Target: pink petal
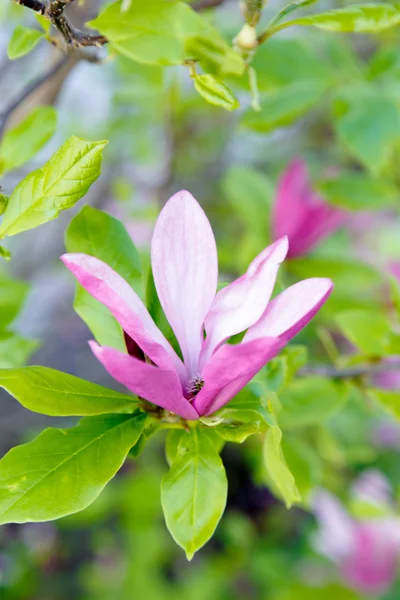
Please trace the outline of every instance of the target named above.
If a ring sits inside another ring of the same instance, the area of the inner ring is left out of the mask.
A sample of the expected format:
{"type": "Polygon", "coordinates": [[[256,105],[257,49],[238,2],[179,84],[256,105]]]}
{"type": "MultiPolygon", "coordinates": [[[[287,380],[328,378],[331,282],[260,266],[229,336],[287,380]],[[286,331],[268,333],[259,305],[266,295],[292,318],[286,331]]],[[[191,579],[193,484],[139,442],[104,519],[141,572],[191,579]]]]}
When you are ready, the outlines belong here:
{"type": "Polygon", "coordinates": [[[208,220],[203,210],[189,192],[181,191],[176,194],[168,201],[158,217],[153,235],[151,251],[154,280],[161,304],[180,345],[189,377],[198,374],[198,362],[203,336],[203,322],[216,292],[218,273],[217,251],[214,236],[208,220]]]}
{"type": "Polygon", "coordinates": [[[287,234],[290,240],[295,236],[299,225],[302,221],[304,212],[306,208],[304,204],[304,199],[307,195],[309,183],[306,163],[300,159],[294,159],[288,166],[282,175],[278,183],[277,191],[272,216],[272,227],[274,239],[278,239],[287,234]]]}
{"type": "Polygon", "coordinates": [[[243,331],[258,321],[264,312],[271,296],[280,264],[285,258],[288,248],[288,241],[286,236],[268,247],[255,258],[244,275],[217,293],[205,320],[205,326],[207,335],[201,357],[201,367],[206,363],[216,348],[228,338],[243,331]]]}
{"type": "Polygon", "coordinates": [[[335,496],[328,492],[320,489],[314,496],[313,505],[314,513],[319,525],[319,530],[314,539],[314,545],[317,550],[334,561],[338,562],[350,556],[355,548],[355,531],[356,525],[352,520],[335,496]]]}
{"type": "Polygon", "coordinates": [[[278,337],[283,341],[287,342],[296,335],[300,330],[306,326],[319,310],[328,298],[333,288],[333,284],[330,279],[320,278],[311,278],[297,283],[287,289],[271,301],[264,314],[258,322],[248,330],[242,341],[247,342],[262,337],[278,337]]]}
{"type": "Polygon", "coordinates": [[[191,404],[184,397],[182,393],[182,386],[176,371],[164,370],[112,348],[99,346],[95,341],[89,343],[94,354],[112,377],[135,394],[186,419],[193,420],[200,418],[191,404]]]}
{"type": "Polygon", "coordinates": [[[288,167],[282,176],[278,186],[272,219],[273,236],[276,239],[286,234],[289,238],[289,248],[288,257],[292,258],[304,254],[317,244],[320,240],[326,237],[345,222],[346,216],[344,212],[331,206],[315,193],[310,184],[306,165],[303,160],[296,159],[288,167]]]}
{"type": "Polygon", "coordinates": [[[279,353],[284,344],[279,340],[271,338],[263,338],[244,344],[231,345],[225,344],[215,352],[205,367],[201,375],[205,385],[194,399],[194,406],[200,415],[209,415],[217,411],[236,395],[254,376],[266,363],[279,353]]]}
{"type": "Polygon", "coordinates": [[[64,254],[61,259],[83,287],[95,298],[108,307],[111,312],[123,329],[138,345],[147,356],[160,368],[175,369],[183,376],[183,367],[182,363],[152,319],[143,303],[127,282],[105,263],[93,257],[83,254],[64,254]]]}

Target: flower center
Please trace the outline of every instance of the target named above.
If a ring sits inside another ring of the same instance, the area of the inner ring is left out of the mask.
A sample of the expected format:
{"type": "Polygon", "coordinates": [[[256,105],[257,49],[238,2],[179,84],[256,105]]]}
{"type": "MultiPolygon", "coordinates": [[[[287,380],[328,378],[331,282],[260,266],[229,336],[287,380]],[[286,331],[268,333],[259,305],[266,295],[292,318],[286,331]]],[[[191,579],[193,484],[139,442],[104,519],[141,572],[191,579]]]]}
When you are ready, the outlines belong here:
{"type": "Polygon", "coordinates": [[[204,386],[204,380],[199,375],[195,375],[188,383],[188,389],[187,387],[188,398],[191,402],[194,398],[200,391],[204,386]]]}

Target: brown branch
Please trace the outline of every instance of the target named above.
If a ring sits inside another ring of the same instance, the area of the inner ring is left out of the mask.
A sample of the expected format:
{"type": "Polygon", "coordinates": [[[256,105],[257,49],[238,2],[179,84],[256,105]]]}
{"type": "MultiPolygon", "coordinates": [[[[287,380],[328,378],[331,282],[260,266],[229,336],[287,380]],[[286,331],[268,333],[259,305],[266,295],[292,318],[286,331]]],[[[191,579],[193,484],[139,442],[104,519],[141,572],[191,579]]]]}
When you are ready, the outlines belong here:
{"type": "Polygon", "coordinates": [[[348,378],[353,378],[363,376],[370,376],[387,373],[393,371],[400,371],[400,359],[399,362],[381,363],[377,365],[357,365],[353,367],[338,369],[333,367],[322,365],[312,367],[304,367],[299,371],[299,375],[317,375],[327,377],[343,379],[348,378]]]}
{"type": "Polygon", "coordinates": [[[34,80],[24,88],[21,92],[0,115],[0,138],[2,137],[7,121],[11,115],[24,101],[30,95],[37,89],[54,76],[62,69],[69,59],[69,57],[63,57],[56,64],[43,75],[34,80]]]}
{"type": "Polygon", "coordinates": [[[74,0],[52,0],[47,4],[41,0],[14,0],[19,4],[31,9],[48,19],[60,33],[66,44],[70,48],[94,47],[99,47],[109,42],[105,37],[99,34],[90,34],[74,27],[68,18],[64,14],[64,10],[67,4],[71,3],[74,0]]]}
{"type": "Polygon", "coordinates": [[[200,12],[207,9],[217,7],[224,3],[225,0],[198,0],[198,1],[192,4],[192,7],[195,11],[200,12]]]}

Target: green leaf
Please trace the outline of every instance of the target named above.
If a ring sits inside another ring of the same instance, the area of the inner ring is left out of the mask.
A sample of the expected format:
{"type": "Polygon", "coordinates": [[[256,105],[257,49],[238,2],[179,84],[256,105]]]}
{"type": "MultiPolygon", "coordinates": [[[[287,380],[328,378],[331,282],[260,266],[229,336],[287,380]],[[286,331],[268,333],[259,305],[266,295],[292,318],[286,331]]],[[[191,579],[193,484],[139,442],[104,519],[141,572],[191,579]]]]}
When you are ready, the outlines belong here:
{"type": "Polygon", "coordinates": [[[279,127],[287,126],[291,124],[310,110],[321,98],[326,89],[326,84],[312,80],[297,82],[292,84],[271,92],[267,95],[263,93],[261,103],[261,111],[257,112],[250,110],[246,112],[243,118],[243,124],[247,127],[261,133],[266,133],[279,127]]]}
{"type": "Polygon", "coordinates": [[[264,432],[266,428],[265,423],[261,420],[255,420],[245,423],[223,423],[215,427],[215,432],[225,441],[242,444],[250,435],[259,434],[264,432]]]}
{"type": "Polygon", "coordinates": [[[100,173],[103,149],[107,141],[89,142],[73,136],[60,148],[42,168],[29,174],[17,187],[10,196],[0,229],[0,237],[7,235],[14,235],[56,218],[60,211],[71,207],[86,194],[93,182],[99,177],[100,173]]]}
{"type": "Polygon", "coordinates": [[[93,416],[116,412],[131,412],[135,407],[135,398],[114,391],[65,373],[41,366],[29,366],[19,369],[9,369],[0,371],[0,385],[26,408],[32,411],[51,416],[93,416]]]}
{"type": "Polygon", "coordinates": [[[398,192],[396,186],[389,181],[387,181],[359,173],[344,173],[334,179],[328,179],[319,181],[316,186],[318,190],[329,202],[349,210],[381,210],[385,207],[392,207],[398,198],[398,192]]]}
{"type": "Polygon", "coordinates": [[[68,429],[48,429],[32,442],[13,448],[0,461],[0,524],[34,522],[53,520],[82,510],[92,503],[121,467],[130,449],[134,446],[142,432],[146,416],[140,413],[136,415],[110,415],[103,417],[92,417],[84,419],[75,427],[68,429]]]}
{"type": "Polygon", "coordinates": [[[391,390],[381,389],[373,388],[375,389],[368,390],[390,413],[399,419],[400,417],[400,390],[391,390]]]}
{"type": "Polygon", "coordinates": [[[99,30],[109,41],[113,49],[134,61],[152,65],[166,66],[183,64],[184,60],[206,60],[208,64],[214,63],[214,74],[241,74],[244,69],[244,62],[234,50],[227,45],[218,32],[200,15],[183,1],[148,0],[144,3],[133,2],[126,12],[121,11],[121,2],[115,2],[104,9],[97,18],[88,25],[99,30]]]}
{"type": "Polygon", "coordinates": [[[52,106],[39,106],[32,111],[21,123],[11,130],[6,131],[1,141],[0,148],[0,172],[5,172],[19,167],[27,162],[34,157],[53,135],[55,131],[57,123],[57,112],[52,106]]]}
{"type": "Polygon", "coordinates": [[[179,445],[182,438],[185,434],[185,431],[182,429],[172,429],[167,432],[165,448],[165,452],[167,461],[169,466],[171,467],[176,457],[178,450],[179,445]]]}
{"type": "Polygon", "coordinates": [[[47,35],[50,31],[51,27],[51,21],[42,15],[38,14],[40,13],[35,13],[35,17],[37,21],[47,35]]]}
{"type": "Polygon", "coordinates": [[[45,37],[43,33],[39,31],[20,25],[18,25],[15,29],[8,45],[7,52],[8,58],[11,60],[17,59],[27,54],[33,50],[41,39],[45,37]]]}
{"type": "Polygon", "coordinates": [[[0,332],[0,377],[2,372],[1,369],[8,369],[22,366],[38,346],[38,342],[34,340],[29,340],[11,332],[0,332]]]}
{"type": "Polygon", "coordinates": [[[0,216],[5,212],[8,202],[9,199],[8,196],[6,196],[0,193],[0,216]]]}
{"type": "Polygon", "coordinates": [[[15,318],[21,309],[25,301],[28,290],[28,285],[24,282],[3,277],[0,277],[0,329],[3,329],[9,325],[15,318]]]}
{"type": "Polygon", "coordinates": [[[291,435],[286,435],[282,442],[282,446],[287,464],[296,481],[296,485],[302,497],[306,500],[308,495],[312,492],[313,488],[320,483],[322,473],[321,464],[321,460],[316,450],[302,438],[291,435]]]}
{"type": "Polygon", "coordinates": [[[294,25],[310,25],[333,31],[339,31],[367,33],[374,33],[400,24],[400,4],[379,3],[362,5],[355,5],[340,9],[303,17],[284,23],[276,28],[276,30],[282,29],[294,25]]]}
{"type": "MultiPolygon", "coordinates": [[[[139,255],[130,236],[121,222],[113,217],[102,211],[89,206],[84,206],[71,222],[66,232],[65,241],[67,251],[71,253],[77,252],[84,253],[97,258],[108,264],[112,268],[133,287],[137,288],[141,278],[141,267],[139,255]]],[[[98,342],[102,345],[110,346],[122,351],[126,350],[122,329],[110,312],[105,306],[96,300],[80,286],[78,286],[74,302],[74,309],[90,329],[98,342]]]]}
{"type": "Polygon", "coordinates": [[[382,314],[376,311],[362,310],[348,310],[340,313],[335,318],[336,322],[344,335],[356,346],[364,353],[370,356],[381,356],[385,355],[388,349],[392,327],[388,319],[382,314]]]}
{"type": "Polygon", "coordinates": [[[282,406],[282,410],[279,416],[280,424],[283,430],[290,429],[323,423],[327,419],[337,412],[342,409],[349,396],[349,392],[347,386],[318,376],[297,379],[287,386],[280,395],[280,399],[282,406]]]}
{"type": "Polygon", "coordinates": [[[0,247],[0,257],[6,261],[9,261],[11,258],[11,252],[6,249],[5,247],[1,246],[0,247]]]}
{"type": "Polygon", "coordinates": [[[352,100],[350,108],[336,124],[339,137],[354,156],[364,164],[374,173],[380,173],[388,163],[393,153],[395,145],[400,140],[400,111],[393,99],[382,97],[366,97],[363,93],[352,100]]]}
{"type": "Polygon", "coordinates": [[[272,483],[274,488],[278,491],[285,503],[288,509],[294,504],[292,503],[301,501],[301,496],[296,486],[295,480],[287,465],[281,446],[282,438],[282,430],[276,425],[269,428],[265,436],[264,447],[264,462],[268,476],[272,483]]]}
{"type": "Polygon", "coordinates": [[[181,438],[176,456],[169,471],[164,477],[162,482],[161,493],[162,504],[167,526],[174,540],[184,549],[189,560],[212,536],[224,511],[227,497],[227,481],[223,464],[213,443],[203,430],[195,428],[181,438]]]}
{"type": "Polygon", "coordinates": [[[239,107],[239,103],[237,99],[230,90],[223,82],[208,74],[204,74],[198,75],[194,78],[194,87],[203,98],[209,103],[213,105],[218,106],[226,110],[231,111],[239,107]]]}

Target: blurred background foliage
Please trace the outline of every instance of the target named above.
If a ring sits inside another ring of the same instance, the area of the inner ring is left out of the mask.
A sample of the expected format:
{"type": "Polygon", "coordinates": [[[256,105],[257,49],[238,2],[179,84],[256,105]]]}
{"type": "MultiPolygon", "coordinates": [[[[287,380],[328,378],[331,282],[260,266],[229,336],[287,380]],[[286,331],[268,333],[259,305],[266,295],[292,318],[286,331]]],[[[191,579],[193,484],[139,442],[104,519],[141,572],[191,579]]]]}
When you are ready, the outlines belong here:
{"type": "MultiPolygon", "coordinates": [[[[242,273],[252,258],[272,240],[271,217],[279,177],[296,156],[306,161],[314,189],[328,201],[347,212],[344,226],[304,256],[286,261],[281,270],[278,290],[304,277],[332,277],[336,290],[318,317],[295,341],[308,347],[308,364],[324,364],[339,369],[378,364],[399,354],[400,288],[392,267],[400,258],[399,214],[400,102],[400,61],[398,27],[372,35],[339,34],[317,29],[294,27],[274,36],[258,48],[252,63],[258,83],[260,110],[253,110],[247,75],[224,78],[242,105],[233,112],[209,104],[194,88],[187,69],[144,65],[99,48],[102,64],[71,54],[57,71],[13,110],[0,145],[1,194],[8,196],[23,177],[43,164],[71,134],[94,140],[108,139],[101,176],[84,201],[123,220],[147,268],[150,234],[160,207],[177,189],[188,188],[205,208],[217,237],[221,273],[226,281],[242,273]]],[[[2,600],[104,600],[119,598],[217,600],[241,598],[273,600],[356,599],[365,596],[345,584],[335,566],[316,551],[312,540],[318,525],[310,511],[309,496],[316,486],[324,486],[340,497],[357,519],[359,507],[351,504],[349,489],[358,474],[372,467],[385,474],[399,499],[400,393],[389,381],[366,376],[333,379],[322,372],[294,379],[299,357],[291,346],[261,374],[279,397],[284,456],[304,499],[288,512],[261,460],[260,440],[254,435],[241,446],[227,444],[223,452],[229,483],[228,508],[212,541],[189,564],[164,526],[159,497],[159,481],[167,469],[161,441],[152,442],[137,462],[128,464],[89,510],[53,523],[0,528],[0,596],[2,600]]],[[[90,333],[72,310],[74,284],[57,259],[64,250],[64,232],[79,205],[56,220],[6,241],[13,260],[0,266],[0,368],[41,363],[112,387],[112,382],[92,357],[85,343],[90,333]]],[[[39,35],[27,34],[30,53],[12,62],[6,56],[19,57],[19,44],[9,45],[16,27],[24,26],[41,31],[33,12],[4,0],[0,7],[0,115],[27,84],[60,61],[60,52],[39,35]]],[[[50,419],[26,412],[4,393],[0,397],[0,449],[2,454],[43,427],[50,419]]],[[[244,24],[237,2],[228,0],[203,14],[229,44],[244,24]]],[[[70,9],[78,25],[97,17],[102,2],[88,0],[70,9]]],[[[261,19],[264,24],[284,6],[279,0],[270,0],[261,19]]],[[[320,0],[318,11],[352,5],[345,0],[320,0]]],[[[400,582],[394,581],[390,590],[374,597],[395,600],[400,596],[400,582]]]]}

